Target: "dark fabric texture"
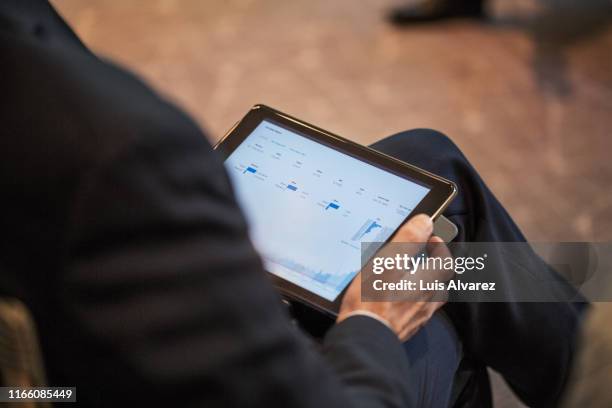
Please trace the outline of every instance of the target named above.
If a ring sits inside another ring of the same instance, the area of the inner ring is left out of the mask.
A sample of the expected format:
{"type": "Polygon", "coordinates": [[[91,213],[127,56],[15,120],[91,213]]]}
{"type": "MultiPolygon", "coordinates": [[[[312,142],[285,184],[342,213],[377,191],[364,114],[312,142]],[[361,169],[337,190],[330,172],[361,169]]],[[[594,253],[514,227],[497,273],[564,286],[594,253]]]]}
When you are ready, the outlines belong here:
{"type": "MultiPolygon", "coordinates": [[[[486,365],[501,373],[510,386],[527,405],[534,407],[551,407],[557,405],[567,379],[576,343],[576,335],[584,303],[448,303],[444,308],[454,325],[464,346],[465,357],[487,388],[487,379],[481,375],[486,365]]],[[[446,136],[436,131],[427,129],[417,129],[391,136],[374,144],[373,148],[453,181],[458,185],[458,195],[444,213],[460,229],[456,241],[479,242],[513,242],[526,241],[522,233],[456,145],[446,136]]],[[[487,270],[498,275],[497,281],[505,280],[511,287],[512,274],[517,272],[511,264],[499,263],[495,265],[487,264],[487,270]]],[[[554,273],[538,258],[525,267],[533,268],[537,264],[538,270],[528,271],[534,275],[554,273]]],[[[479,395],[489,398],[487,389],[481,389],[479,395]]]]}
{"type": "Polygon", "coordinates": [[[451,407],[458,401],[457,393],[463,390],[467,386],[463,381],[456,381],[455,376],[462,360],[462,345],[454,327],[443,311],[438,311],[432,317],[417,333],[404,343],[404,348],[409,359],[411,368],[414,374],[414,379],[411,385],[418,400],[416,405],[423,408],[451,407]]]}
{"type": "Polygon", "coordinates": [[[292,326],[276,292],[271,287],[247,235],[245,220],[238,208],[222,164],[204,136],[190,120],[130,74],[88,52],[47,3],[40,1],[1,1],[0,8],[0,85],[3,95],[0,118],[2,124],[0,174],[2,213],[0,217],[0,295],[18,297],[30,308],[37,323],[50,385],[77,386],[79,406],[258,407],[413,407],[415,399],[410,392],[411,368],[401,343],[387,327],[371,318],[353,317],[334,327],[326,338],[322,355],[311,348],[292,326]]]}

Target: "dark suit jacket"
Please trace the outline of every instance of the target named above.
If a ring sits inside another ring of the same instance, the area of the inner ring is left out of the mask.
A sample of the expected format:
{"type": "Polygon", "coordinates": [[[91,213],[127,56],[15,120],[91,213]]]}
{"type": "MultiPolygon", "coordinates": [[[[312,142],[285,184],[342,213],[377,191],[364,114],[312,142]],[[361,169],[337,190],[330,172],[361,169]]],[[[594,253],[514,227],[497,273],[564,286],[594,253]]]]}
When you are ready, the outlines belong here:
{"type": "Polygon", "coordinates": [[[334,327],[325,339],[323,353],[315,353],[291,327],[279,298],[266,279],[261,263],[248,238],[245,221],[237,206],[221,161],[194,123],[132,75],[91,54],[45,1],[1,0],[0,5],[0,89],[3,97],[0,112],[0,206],[0,293],[20,298],[29,306],[38,325],[48,376],[52,385],[77,385],[77,398],[82,406],[163,405],[172,407],[203,406],[303,407],[350,406],[405,406],[410,404],[410,369],[398,338],[377,320],[355,316],[334,327]]]}

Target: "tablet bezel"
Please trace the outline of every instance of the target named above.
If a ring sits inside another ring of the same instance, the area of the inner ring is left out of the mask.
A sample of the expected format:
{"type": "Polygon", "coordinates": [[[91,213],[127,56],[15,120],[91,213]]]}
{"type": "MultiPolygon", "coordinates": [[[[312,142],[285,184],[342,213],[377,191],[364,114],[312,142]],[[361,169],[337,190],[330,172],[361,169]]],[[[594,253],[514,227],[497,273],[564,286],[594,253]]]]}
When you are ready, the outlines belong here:
{"type": "MultiPolygon", "coordinates": [[[[267,120],[307,138],[410,181],[427,186],[431,189],[425,197],[404,220],[400,226],[413,216],[422,213],[429,215],[435,220],[451,202],[457,192],[456,185],[452,182],[408,163],[403,162],[373,149],[356,143],[312,125],[262,104],[257,104],[237,123],[230,130],[214,147],[222,156],[223,160],[227,159],[236,148],[248,137],[263,120],[267,120]]],[[[344,294],[349,285],[338,295],[334,301],[330,301],[276,275],[268,272],[273,282],[282,294],[294,300],[304,302],[328,314],[337,315],[344,294]]]]}

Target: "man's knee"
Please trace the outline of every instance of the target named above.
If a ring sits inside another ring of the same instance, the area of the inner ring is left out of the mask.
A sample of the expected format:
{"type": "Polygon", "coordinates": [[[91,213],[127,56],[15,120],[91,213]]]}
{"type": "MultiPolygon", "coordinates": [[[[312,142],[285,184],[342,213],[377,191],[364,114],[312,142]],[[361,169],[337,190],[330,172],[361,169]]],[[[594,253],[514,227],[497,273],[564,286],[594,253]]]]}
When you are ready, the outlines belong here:
{"type": "Polygon", "coordinates": [[[460,153],[459,149],[449,137],[443,133],[432,129],[422,128],[402,132],[391,137],[396,137],[401,140],[401,143],[409,144],[412,148],[421,150],[424,152],[447,152],[460,153]]]}
{"type": "Polygon", "coordinates": [[[460,150],[450,138],[444,134],[435,130],[422,128],[405,131],[391,136],[376,143],[372,147],[399,158],[425,168],[429,167],[423,162],[431,163],[432,160],[438,161],[440,159],[449,160],[465,160],[464,156],[460,150]]]}

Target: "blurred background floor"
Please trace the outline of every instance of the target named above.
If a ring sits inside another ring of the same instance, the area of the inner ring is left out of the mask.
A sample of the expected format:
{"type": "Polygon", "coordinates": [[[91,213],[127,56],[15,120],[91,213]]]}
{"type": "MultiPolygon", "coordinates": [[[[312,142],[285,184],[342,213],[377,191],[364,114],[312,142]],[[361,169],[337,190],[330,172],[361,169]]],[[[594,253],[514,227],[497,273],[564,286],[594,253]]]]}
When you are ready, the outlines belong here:
{"type": "MultiPolygon", "coordinates": [[[[284,0],[89,0],[57,0],[53,3],[91,48],[142,75],[150,84],[183,107],[204,127],[214,142],[255,103],[262,102],[366,145],[394,132],[417,127],[430,127],[445,132],[459,145],[531,241],[612,241],[612,32],[609,0],[496,0],[489,3],[490,19],[486,22],[457,20],[397,29],[383,19],[390,6],[402,4],[400,0],[284,0]]],[[[515,406],[498,394],[498,406],[515,406]]]]}
{"type": "Polygon", "coordinates": [[[599,9],[597,0],[496,0],[490,4],[492,20],[487,23],[460,20],[398,29],[387,24],[383,15],[396,1],[366,0],[319,0],[297,1],[267,0],[89,0],[57,0],[53,2],[90,47],[143,75],[152,85],[189,111],[215,141],[256,102],[263,102],[366,145],[394,132],[417,127],[431,127],[445,132],[460,146],[531,240],[612,240],[612,31],[609,18],[599,9]]]}

